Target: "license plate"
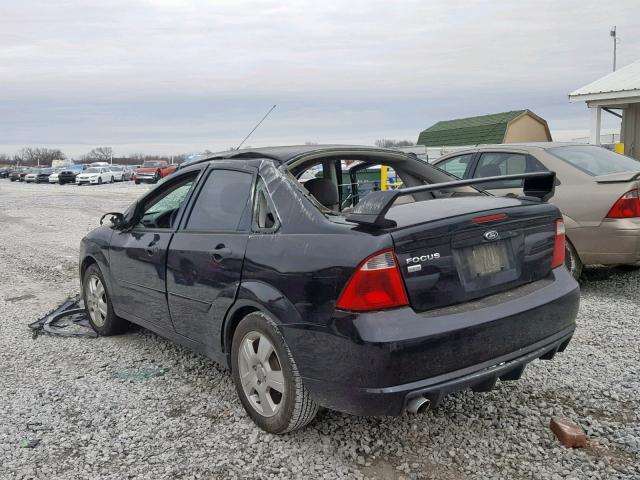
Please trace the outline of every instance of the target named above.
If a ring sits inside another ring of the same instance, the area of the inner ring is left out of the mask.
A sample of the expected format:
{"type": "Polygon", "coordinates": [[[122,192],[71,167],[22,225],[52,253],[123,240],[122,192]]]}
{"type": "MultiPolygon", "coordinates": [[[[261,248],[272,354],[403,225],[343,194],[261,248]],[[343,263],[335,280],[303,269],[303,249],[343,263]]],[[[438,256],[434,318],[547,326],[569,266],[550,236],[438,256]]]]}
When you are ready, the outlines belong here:
{"type": "Polygon", "coordinates": [[[472,277],[488,275],[507,269],[510,265],[507,247],[504,241],[486,244],[476,245],[471,248],[469,263],[472,277]]]}

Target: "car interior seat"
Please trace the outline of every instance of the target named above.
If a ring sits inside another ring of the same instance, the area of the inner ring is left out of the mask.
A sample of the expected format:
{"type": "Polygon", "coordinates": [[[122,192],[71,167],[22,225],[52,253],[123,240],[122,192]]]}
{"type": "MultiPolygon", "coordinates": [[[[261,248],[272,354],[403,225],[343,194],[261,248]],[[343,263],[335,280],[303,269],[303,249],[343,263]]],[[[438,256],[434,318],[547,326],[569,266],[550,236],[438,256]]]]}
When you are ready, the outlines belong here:
{"type": "Polygon", "coordinates": [[[304,183],[304,186],[309,193],[322,205],[332,210],[338,210],[339,198],[337,189],[335,185],[331,180],[323,178],[314,178],[304,183]]]}
{"type": "Polygon", "coordinates": [[[498,166],[494,164],[488,164],[481,166],[478,170],[476,177],[484,177],[501,176],[502,172],[498,166]]]}

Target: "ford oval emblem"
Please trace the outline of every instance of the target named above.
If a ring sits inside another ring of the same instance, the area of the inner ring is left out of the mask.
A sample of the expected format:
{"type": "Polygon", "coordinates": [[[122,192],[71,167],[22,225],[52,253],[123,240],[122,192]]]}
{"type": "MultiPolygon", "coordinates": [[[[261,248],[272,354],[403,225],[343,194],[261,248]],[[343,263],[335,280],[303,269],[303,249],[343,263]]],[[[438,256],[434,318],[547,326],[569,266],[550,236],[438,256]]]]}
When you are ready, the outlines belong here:
{"type": "Polygon", "coordinates": [[[500,236],[498,232],[494,230],[491,230],[484,233],[483,236],[486,240],[491,241],[499,239],[500,236]]]}

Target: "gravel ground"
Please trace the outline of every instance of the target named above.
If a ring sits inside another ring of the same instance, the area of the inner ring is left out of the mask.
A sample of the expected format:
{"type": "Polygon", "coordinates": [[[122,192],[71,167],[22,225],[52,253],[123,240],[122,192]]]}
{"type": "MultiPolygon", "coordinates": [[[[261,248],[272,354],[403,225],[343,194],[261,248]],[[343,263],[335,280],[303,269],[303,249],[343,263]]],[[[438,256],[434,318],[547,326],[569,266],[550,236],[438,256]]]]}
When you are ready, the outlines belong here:
{"type": "Polygon", "coordinates": [[[640,357],[638,315],[640,272],[623,272],[607,268],[586,269],[577,333],[567,351],[550,362],[534,361],[519,382],[499,383],[494,391],[482,394],[460,393],[449,397],[440,408],[417,415],[394,418],[363,418],[325,411],[305,430],[282,436],[271,436],[256,428],[243,411],[228,373],[206,359],[140,328],[119,337],[90,339],[41,336],[33,340],[27,324],[78,291],[77,258],[79,239],[96,224],[101,212],[122,210],[148,187],[125,184],[88,187],[16,184],[0,179],[0,478],[28,479],[129,478],[247,478],[496,479],[585,479],[640,478],[640,357]],[[587,449],[571,450],[561,446],[547,426],[552,415],[568,416],[584,427],[591,441],[587,449]],[[28,440],[41,440],[34,448],[22,448],[28,440]]]}

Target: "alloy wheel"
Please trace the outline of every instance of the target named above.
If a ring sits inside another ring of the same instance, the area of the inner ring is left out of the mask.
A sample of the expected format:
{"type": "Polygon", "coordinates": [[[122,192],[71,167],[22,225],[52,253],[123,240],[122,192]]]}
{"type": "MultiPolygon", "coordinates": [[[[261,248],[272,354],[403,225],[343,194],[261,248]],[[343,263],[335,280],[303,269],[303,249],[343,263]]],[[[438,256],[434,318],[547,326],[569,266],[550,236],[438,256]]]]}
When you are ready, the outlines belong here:
{"type": "Polygon", "coordinates": [[[285,397],[285,387],[284,376],[279,358],[271,341],[264,335],[255,331],[251,331],[244,336],[239,347],[238,358],[239,375],[244,393],[249,402],[256,412],[265,417],[271,417],[277,414],[280,409],[284,405],[285,397]]]}
{"type": "Polygon", "coordinates": [[[86,307],[93,322],[98,327],[102,327],[105,323],[108,313],[108,308],[106,296],[106,292],[101,280],[97,275],[93,274],[88,278],[85,295],[86,307]]]}

